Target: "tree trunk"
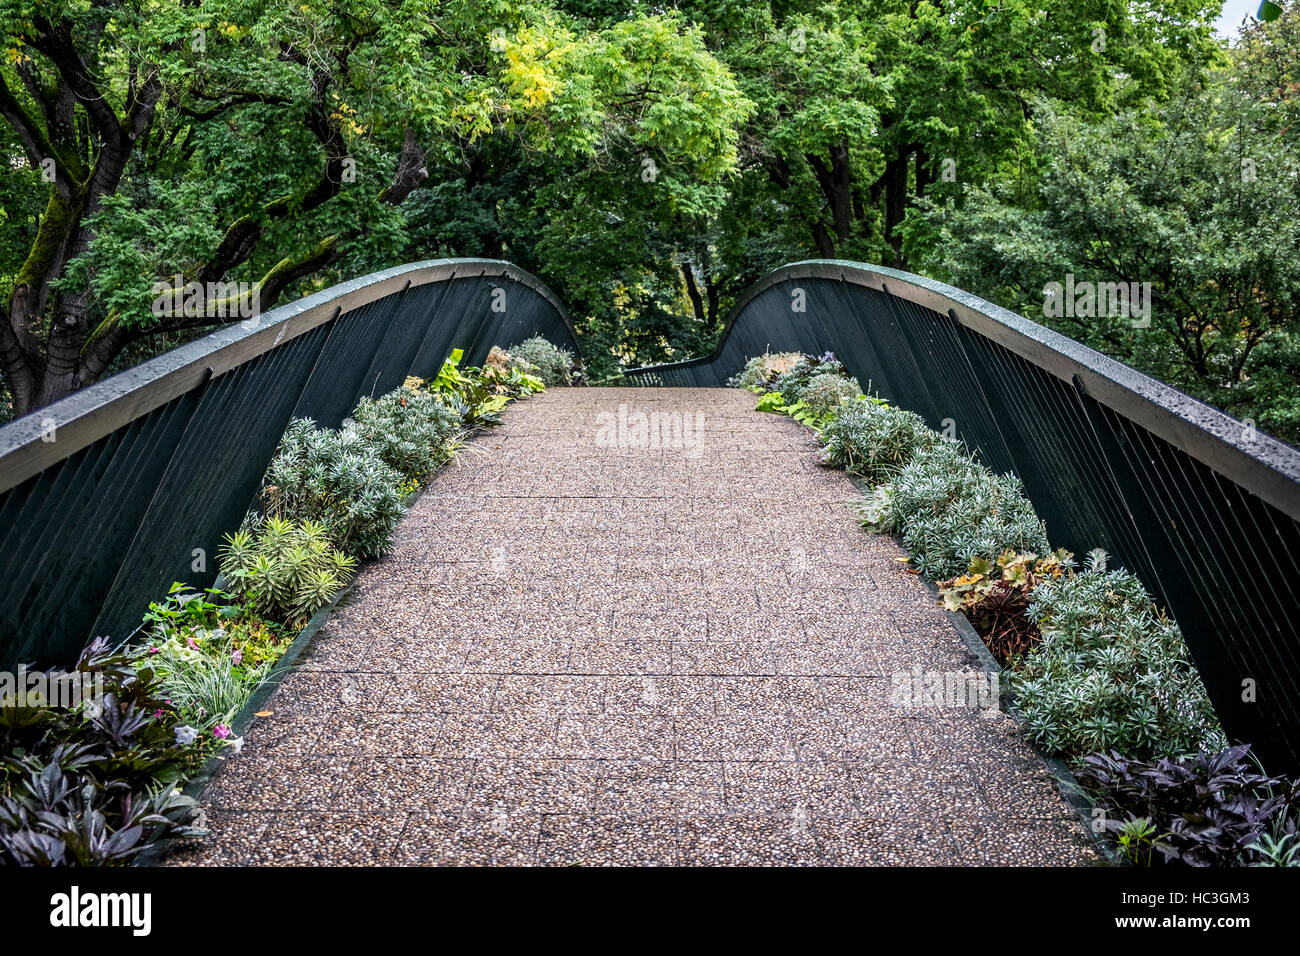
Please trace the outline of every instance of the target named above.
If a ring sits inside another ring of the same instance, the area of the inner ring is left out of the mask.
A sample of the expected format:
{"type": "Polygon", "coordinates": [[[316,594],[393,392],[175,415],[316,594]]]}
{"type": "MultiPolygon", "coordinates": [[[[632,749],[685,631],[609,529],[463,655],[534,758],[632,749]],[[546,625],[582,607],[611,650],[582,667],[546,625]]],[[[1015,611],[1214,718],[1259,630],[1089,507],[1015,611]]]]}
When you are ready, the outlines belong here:
{"type": "Polygon", "coordinates": [[[706,276],[705,282],[707,301],[706,315],[707,319],[706,325],[710,332],[715,331],[720,318],[718,312],[721,289],[711,276],[706,276]]]}
{"type": "Polygon", "coordinates": [[[930,155],[922,148],[918,148],[915,154],[915,193],[918,198],[924,196],[927,188],[934,180],[930,166],[930,155]]]}
{"type": "Polygon", "coordinates": [[[824,258],[835,258],[835,246],[834,241],[824,224],[820,221],[815,221],[812,226],[814,241],[820,254],[824,258]]]}
{"type": "MultiPolygon", "coordinates": [[[[851,233],[853,221],[853,188],[848,141],[844,140],[832,148],[829,167],[820,155],[808,154],[806,158],[815,175],[832,215],[832,227],[835,240],[841,243],[847,240],[851,233]]],[[[833,255],[834,242],[829,242],[829,235],[822,237],[817,234],[818,230],[826,232],[824,225],[820,222],[814,225],[814,238],[824,255],[833,255]],[[830,245],[829,251],[823,246],[830,245]]]]}
{"type": "Polygon", "coordinates": [[[692,305],[696,320],[702,324],[706,324],[707,316],[702,296],[698,288],[693,265],[688,261],[683,261],[680,266],[685,282],[687,293],[692,305]]]}
{"type": "Polygon", "coordinates": [[[885,225],[885,237],[894,251],[891,265],[896,268],[903,268],[902,237],[900,228],[906,212],[907,198],[908,162],[911,157],[907,152],[887,163],[884,175],[885,207],[886,218],[885,225]]]}

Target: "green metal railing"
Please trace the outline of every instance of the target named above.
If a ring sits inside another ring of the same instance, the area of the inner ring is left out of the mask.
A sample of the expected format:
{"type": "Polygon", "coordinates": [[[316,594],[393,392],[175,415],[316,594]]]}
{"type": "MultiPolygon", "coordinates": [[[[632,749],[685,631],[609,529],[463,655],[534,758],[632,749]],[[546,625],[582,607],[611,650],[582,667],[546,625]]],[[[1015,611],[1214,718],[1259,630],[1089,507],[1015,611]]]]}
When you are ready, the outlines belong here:
{"type": "Polygon", "coordinates": [[[493,345],[509,346],[536,333],[576,351],[576,338],[563,307],[539,280],[507,263],[493,260],[433,260],[390,269],[342,284],[192,342],[0,427],[0,667],[68,665],[92,636],[128,637],[140,623],[143,612],[178,579],[199,587],[212,584],[221,535],[236,528],[255,497],[273,451],[291,417],[306,417],[336,427],[364,395],[387,393],[410,375],[432,377],[453,348],[464,348],[467,363],[478,364],[493,345]]]}

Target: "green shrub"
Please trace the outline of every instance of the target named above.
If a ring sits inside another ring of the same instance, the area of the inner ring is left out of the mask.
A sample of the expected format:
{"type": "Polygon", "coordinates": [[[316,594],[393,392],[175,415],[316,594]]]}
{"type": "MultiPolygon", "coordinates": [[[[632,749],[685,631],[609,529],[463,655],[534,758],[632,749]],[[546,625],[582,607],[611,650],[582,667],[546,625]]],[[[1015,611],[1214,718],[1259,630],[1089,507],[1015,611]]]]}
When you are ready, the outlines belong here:
{"type": "Polygon", "coordinates": [[[856,379],[851,377],[847,378],[837,373],[828,371],[815,374],[810,377],[801,394],[801,400],[814,416],[820,417],[836,414],[842,406],[857,399],[861,393],[861,389],[856,379]]]}
{"type": "Polygon", "coordinates": [[[741,372],[728,381],[730,385],[758,392],[770,391],[777,378],[791,369],[804,357],[801,352],[767,353],[749,359],[741,372]]]}
{"type": "Polygon", "coordinates": [[[977,557],[995,557],[1006,551],[1044,553],[1049,550],[1044,526],[1023,494],[1023,486],[1015,475],[998,476],[972,459],[960,444],[940,440],[929,448],[920,449],[898,473],[893,482],[894,495],[892,504],[896,523],[902,528],[904,546],[912,553],[914,566],[935,581],[963,573],[977,557]]]}
{"type": "Polygon", "coordinates": [[[500,413],[509,402],[536,393],[545,391],[545,383],[537,376],[523,370],[520,365],[512,364],[510,355],[495,346],[481,369],[468,369],[459,392],[456,404],[466,428],[492,427],[501,423],[500,413]]]}
{"type": "Polygon", "coordinates": [[[1040,583],[1031,594],[1029,612],[1044,636],[1036,652],[1026,657],[1022,671],[1011,678],[1020,700],[1026,734],[1045,751],[1076,758],[1092,752],[1115,750],[1134,760],[1192,754],[1203,748],[1220,750],[1227,745],[1206,692],[1176,625],[1157,609],[1136,577],[1124,571],[1091,571],[1040,583]]]}
{"type": "MultiPolygon", "coordinates": [[[[180,582],[175,582],[163,602],[152,602],[144,618],[147,629],[147,649],[150,654],[166,653],[169,659],[194,662],[202,653],[211,653],[218,644],[222,653],[229,653],[246,667],[279,660],[297,635],[297,628],[258,616],[247,606],[236,602],[235,595],[211,587],[200,593],[180,582]]],[[[150,656],[151,666],[157,667],[159,658],[150,656]]]]}
{"type": "Polygon", "coordinates": [[[372,447],[379,458],[407,479],[423,480],[452,457],[455,442],[462,430],[461,413],[447,404],[437,395],[403,386],[376,399],[363,398],[344,427],[353,431],[372,447]]]}
{"type": "MultiPolygon", "coordinates": [[[[538,370],[532,363],[518,361],[498,346],[493,346],[481,368],[461,368],[463,349],[453,349],[435,378],[429,381],[416,377],[408,377],[403,385],[407,389],[422,394],[434,394],[459,415],[464,433],[477,428],[499,425],[501,421],[500,413],[510,401],[546,390],[543,381],[532,373],[538,370]]],[[[460,436],[453,435],[447,442],[448,457],[452,456],[460,436]]]]}
{"type": "Polygon", "coordinates": [[[862,399],[845,404],[822,432],[826,442],[821,455],[822,462],[859,476],[874,485],[895,475],[920,449],[931,448],[940,442],[939,436],[927,427],[923,419],[913,413],[888,406],[873,399],[862,399]]]}
{"type": "Polygon", "coordinates": [[[380,459],[373,446],[354,430],[337,431],[317,428],[310,419],[292,420],[268,469],[265,499],[267,516],[320,523],[333,546],[352,557],[370,557],[383,553],[390,545],[392,532],[404,514],[400,492],[401,474],[380,459]]]}
{"type": "Polygon", "coordinates": [[[556,346],[541,336],[535,336],[516,345],[509,350],[510,363],[522,371],[539,377],[546,387],[567,386],[570,382],[574,367],[574,354],[556,346]]]}
{"type": "Polygon", "coordinates": [[[303,621],[337,594],[356,565],[355,559],[333,549],[322,525],[313,521],[295,522],[275,517],[263,520],[251,514],[241,530],[226,537],[220,556],[220,569],[235,594],[257,615],[286,623],[303,621]]]}
{"type": "Polygon", "coordinates": [[[813,378],[818,375],[827,374],[848,380],[850,376],[842,364],[835,357],[833,353],[828,352],[819,357],[810,356],[797,353],[798,359],[788,370],[778,376],[771,384],[771,390],[780,392],[786,399],[788,404],[804,401],[804,392],[813,378]]]}
{"type": "Polygon", "coordinates": [[[946,442],[913,413],[891,407],[875,399],[863,399],[845,404],[823,430],[822,462],[858,475],[873,485],[889,484],[886,491],[876,495],[859,511],[864,527],[874,531],[900,530],[917,569],[936,580],[955,576],[966,570],[975,558],[993,558],[1007,551],[1045,553],[1048,549],[1045,531],[1016,476],[997,476],[973,460],[959,443],[946,442]]]}

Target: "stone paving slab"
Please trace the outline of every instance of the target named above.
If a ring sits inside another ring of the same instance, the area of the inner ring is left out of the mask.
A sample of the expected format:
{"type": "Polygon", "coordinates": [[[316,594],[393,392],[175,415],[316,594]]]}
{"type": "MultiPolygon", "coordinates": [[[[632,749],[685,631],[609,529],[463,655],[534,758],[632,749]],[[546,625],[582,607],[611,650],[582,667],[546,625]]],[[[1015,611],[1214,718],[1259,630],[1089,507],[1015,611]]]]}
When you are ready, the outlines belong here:
{"type": "Polygon", "coordinates": [[[169,857],[174,865],[926,865],[1097,864],[1100,857],[1013,720],[995,710],[895,706],[894,674],[972,672],[979,667],[923,583],[906,571],[895,541],[861,532],[849,505],[859,494],[843,474],[817,467],[811,433],[787,418],[754,412],[752,395],[736,389],[557,389],[509,408],[502,427],[475,438],[455,465],[438,474],[397,531],[392,553],[368,565],[249,733],[245,750],[225,765],[204,796],[212,837],[169,857]],[[681,416],[699,431],[668,433],[670,447],[637,447],[637,413],[681,416]],[[632,425],[621,439],[606,427],[621,416],[632,425]]]}

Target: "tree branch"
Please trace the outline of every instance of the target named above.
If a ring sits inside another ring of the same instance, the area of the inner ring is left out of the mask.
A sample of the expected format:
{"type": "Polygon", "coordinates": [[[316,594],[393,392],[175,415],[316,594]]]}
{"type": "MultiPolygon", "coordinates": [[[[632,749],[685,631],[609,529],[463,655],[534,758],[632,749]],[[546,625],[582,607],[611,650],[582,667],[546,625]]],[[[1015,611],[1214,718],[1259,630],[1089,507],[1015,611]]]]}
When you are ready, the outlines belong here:
{"type": "Polygon", "coordinates": [[[72,184],[78,181],[80,177],[63,156],[52,144],[39,124],[25,111],[0,74],[0,113],[16,131],[33,166],[39,168],[45,159],[54,159],[56,175],[54,185],[66,201],[70,199],[72,184]]]}

